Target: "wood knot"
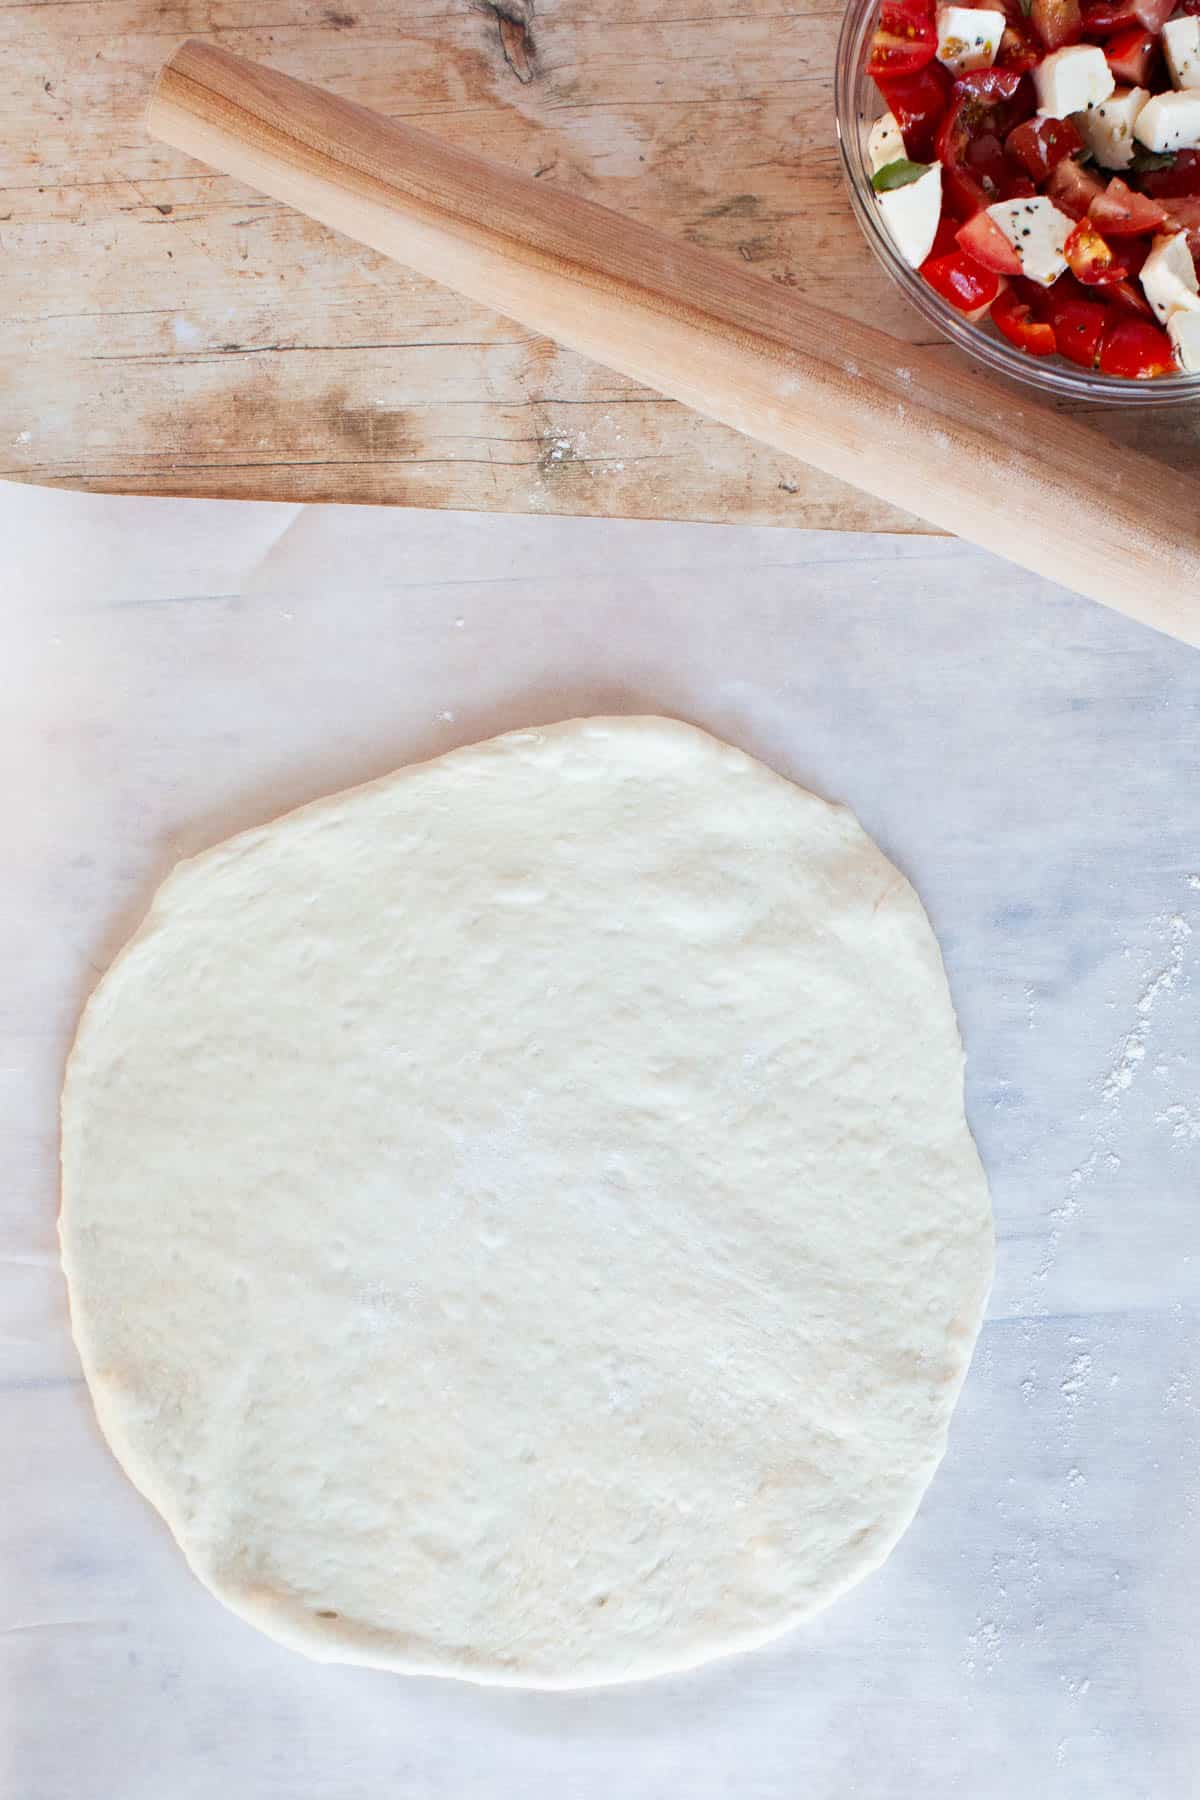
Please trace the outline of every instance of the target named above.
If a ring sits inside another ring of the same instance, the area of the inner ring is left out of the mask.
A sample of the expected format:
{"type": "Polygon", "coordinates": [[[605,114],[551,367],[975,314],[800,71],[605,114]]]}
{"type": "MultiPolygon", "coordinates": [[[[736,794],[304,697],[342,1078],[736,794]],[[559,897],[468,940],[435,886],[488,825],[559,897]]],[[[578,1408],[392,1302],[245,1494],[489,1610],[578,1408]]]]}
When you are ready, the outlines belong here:
{"type": "Polygon", "coordinates": [[[494,18],[497,23],[499,41],[506,63],[522,84],[531,84],[536,73],[536,51],[532,29],[535,0],[470,0],[474,9],[494,18]]]}

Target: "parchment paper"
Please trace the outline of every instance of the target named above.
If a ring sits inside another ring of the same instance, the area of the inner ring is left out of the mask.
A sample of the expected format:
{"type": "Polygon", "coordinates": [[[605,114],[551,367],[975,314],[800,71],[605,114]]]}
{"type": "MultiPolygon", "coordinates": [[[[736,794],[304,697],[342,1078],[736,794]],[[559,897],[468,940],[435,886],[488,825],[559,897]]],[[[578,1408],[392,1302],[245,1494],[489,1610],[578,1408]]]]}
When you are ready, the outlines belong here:
{"type": "Polygon", "coordinates": [[[1200,1792],[1200,1442],[1196,1228],[1200,1186],[1200,655],[952,543],[681,526],[98,498],[0,488],[0,757],[3,767],[0,1038],[0,1435],[5,1471],[0,1519],[0,1793],[15,1800],[375,1800],[951,1800],[1184,1800],[1200,1792]],[[1001,1244],[997,1289],[942,1469],[913,1528],[885,1568],[816,1622],[763,1652],[660,1683],[571,1696],[501,1692],[311,1664],[260,1637],[210,1599],[100,1441],[70,1339],[55,1241],[57,1084],[79,1006],[173,859],[307,798],[500,729],[591,711],[648,709],[686,716],[853,809],[922,892],[940,936],[968,1048],[968,1109],[992,1183],[1001,1244]]]}

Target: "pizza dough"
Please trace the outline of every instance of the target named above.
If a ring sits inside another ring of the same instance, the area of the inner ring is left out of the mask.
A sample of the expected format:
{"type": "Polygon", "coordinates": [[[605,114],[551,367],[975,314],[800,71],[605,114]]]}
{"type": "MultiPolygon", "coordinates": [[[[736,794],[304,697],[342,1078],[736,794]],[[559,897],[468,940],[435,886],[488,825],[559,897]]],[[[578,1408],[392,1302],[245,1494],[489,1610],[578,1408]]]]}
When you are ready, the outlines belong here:
{"type": "Polygon", "coordinates": [[[992,1239],[987,1189],[963,1114],[961,1050],[938,951],[917,897],[852,818],[693,728],[659,719],[607,719],[510,734],[314,804],[179,866],[88,1005],[69,1066],[63,1105],[63,1249],[75,1332],[102,1428],[130,1477],[165,1518],[197,1576],[242,1617],[309,1656],[501,1683],[566,1687],[648,1676],[762,1642],[823,1606],[885,1559],[937,1468],[990,1283],[992,1239]]]}

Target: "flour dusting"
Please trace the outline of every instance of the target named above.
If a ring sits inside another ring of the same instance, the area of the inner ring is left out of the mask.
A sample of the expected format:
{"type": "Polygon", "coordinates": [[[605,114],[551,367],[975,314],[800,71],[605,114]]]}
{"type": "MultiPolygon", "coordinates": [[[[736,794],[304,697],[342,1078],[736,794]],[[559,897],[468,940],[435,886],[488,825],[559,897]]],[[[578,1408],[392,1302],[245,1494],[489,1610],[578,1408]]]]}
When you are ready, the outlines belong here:
{"type": "Polygon", "coordinates": [[[1145,1058],[1153,1014],[1160,1001],[1177,987],[1183,972],[1185,947],[1193,928],[1181,914],[1174,914],[1166,921],[1169,949],[1166,962],[1150,979],[1137,1000],[1135,1022],[1121,1043],[1119,1053],[1104,1083],[1103,1098],[1112,1103],[1131,1086],[1145,1058]]]}

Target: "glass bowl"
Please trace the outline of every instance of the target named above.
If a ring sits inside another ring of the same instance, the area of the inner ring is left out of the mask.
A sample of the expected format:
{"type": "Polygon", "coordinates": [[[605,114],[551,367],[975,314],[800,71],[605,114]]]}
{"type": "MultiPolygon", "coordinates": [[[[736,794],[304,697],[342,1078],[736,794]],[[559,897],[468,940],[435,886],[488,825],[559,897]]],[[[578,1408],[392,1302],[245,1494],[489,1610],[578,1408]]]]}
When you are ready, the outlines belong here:
{"type": "Polygon", "coordinates": [[[943,300],[896,251],[872,192],[866,149],[868,128],[887,107],[874,83],[865,72],[868,42],[875,26],[879,0],[848,0],[838,43],[835,84],[836,127],[853,210],[873,252],[919,313],[961,349],[993,370],[1061,399],[1096,401],[1107,404],[1150,406],[1172,405],[1200,399],[1200,374],[1181,374],[1138,381],[1084,369],[1059,358],[1032,358],[1007,342],[987,320],[975,325],[943,300]]]}

